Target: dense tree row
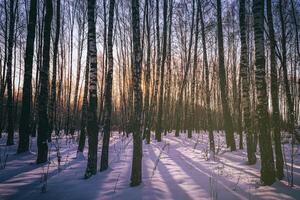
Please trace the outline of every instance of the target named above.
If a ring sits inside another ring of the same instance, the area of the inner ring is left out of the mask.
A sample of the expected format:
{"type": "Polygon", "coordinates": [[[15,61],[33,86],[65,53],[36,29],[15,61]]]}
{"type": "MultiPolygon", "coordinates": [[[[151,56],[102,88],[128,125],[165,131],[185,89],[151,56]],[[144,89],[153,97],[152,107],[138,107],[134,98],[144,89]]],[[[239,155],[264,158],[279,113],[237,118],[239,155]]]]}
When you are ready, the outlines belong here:
{"type": "Polygon", "coordinates": [[[45,163],[48,159],[48,144],[54,136],[78,137],[78,152],[83,152],[88,137],[88,159],[85,177],[88,178],[97,172],[98,131],[103,137],[100,165],[100,172],[109,168],[109,144],[111,131],[118,131],[126,136],[133,135],[133,152],[131,186],[139,185],[142,180],[142,148],[144,139],[148,145],[151,141],[151,132],[155,133],[154,140],[161,141],[165,135],[174,130],[176,137],[186,133],[188,138],[204,129],[209,134],[209,149],[214,155],[215,151],[214,131],[220,130],[224,131],[227,147],[231,150],[247,148],[248,164],[255,164],[258,147],[261,155],[261,179],[263,183],[269,185],[284,176],[284,162],[281,144],[282,132],[288,132],[296,143],[300,141],[300,135],[294,130],[299,126],[300,76],[300,52],[299,39],[300,3],[294,0],[236,0],[232,1],[186,0],[182,1],[168,0],[138,0],[126,1],[118,0],[88,1],[72,0],[45,0],[41,1],[3,0],[0,3],[0,138],[3,132],[7,133],[7,145],[12,145],[18,141],[18,153],[29,151],[31,137],[37,136],[38,151],[37,163],[45,163]],[[14,140],[15,135],[20,139],[14,140]]]}

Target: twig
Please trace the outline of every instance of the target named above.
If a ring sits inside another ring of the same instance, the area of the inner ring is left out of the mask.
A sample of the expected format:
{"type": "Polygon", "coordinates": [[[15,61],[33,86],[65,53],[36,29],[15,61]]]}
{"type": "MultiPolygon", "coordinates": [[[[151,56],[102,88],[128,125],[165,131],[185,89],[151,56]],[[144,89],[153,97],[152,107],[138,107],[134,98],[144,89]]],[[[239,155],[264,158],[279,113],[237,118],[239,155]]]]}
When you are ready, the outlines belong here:
{"type": "Polygon", "coordinates": [[[152,180],[152,176],[153,177],[158,164],[160,160],[160,158],[163,152],[167,145],[168,147],[169,145],[170,144],[166,142],[163,147],[160,151],[159,155],[155,163],[154,169],[153,169],[151,177],[152,180]]]}
{"type": "Polygon", "coordinates": [[[114,193],[116,190],[117,184],[121,173],[121,171],[118,175],[115,185],[114,189],[114,193]]]}

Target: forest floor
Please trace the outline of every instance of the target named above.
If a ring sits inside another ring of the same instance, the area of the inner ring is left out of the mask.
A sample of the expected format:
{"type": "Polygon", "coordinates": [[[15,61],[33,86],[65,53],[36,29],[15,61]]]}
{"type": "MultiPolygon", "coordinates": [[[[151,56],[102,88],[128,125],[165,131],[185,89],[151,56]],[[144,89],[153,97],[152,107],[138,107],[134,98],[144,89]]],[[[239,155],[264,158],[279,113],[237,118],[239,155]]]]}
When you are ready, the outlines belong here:
{"type": "MultiPolygon", "coordinates": [[[[299,146],[295,146],[294,177],[295,186],[291,188],[288,184],[287,172],[290,168],[291,149],[289,144],[283,145],[287,162],[285,169],[286,176],[284,180],[275,182],[272,186],[261,186],[259,180],[259,173],[260,163],[259,158],[256,165],[247,165],[247,158],[245,150],[238,150],[232,153],[225,147],[223,134],[215,132],[216,154],[214,160],[208,150],[208,136],[203,132],[199,134],[194,133],[191,139],[187,138],[185,133],[176,138],[172,132],[163,138],[162,142],[157,142],[152,138],[151,145],[143,144],[143,183],[137,187],[130,187],[131,162],[132,158],[132,137],[124,137],[120,134],[114,132],[110,140],[109,163],[109,169],[94,176],[87,180],[83,179],[87,160],[87,147],[83,154],[77,154],[77,144],[76,139],[65,136],[49,143],[50,151],[50,163],[41,165],[35,165],[36,151],[36,138],[31,138],[31,152],[15,155],[17,145],[5,147],[5,137],[0,138],[0,200],[16,199],[25,200],[38,200],[89,199],[93,200],[120,199],[134,200],[139,199],[176,199],[180,200],[191,199],[280,199],[300,199],[300,163],[299,146]],[[59,149],[61,160],[59,166],[57,153],[59,149]]],[[[99,142],[99,159],[101,154],[101,142],[99,142]]],[[[101,135],[98,140],[101,141],[101,135]]]]}

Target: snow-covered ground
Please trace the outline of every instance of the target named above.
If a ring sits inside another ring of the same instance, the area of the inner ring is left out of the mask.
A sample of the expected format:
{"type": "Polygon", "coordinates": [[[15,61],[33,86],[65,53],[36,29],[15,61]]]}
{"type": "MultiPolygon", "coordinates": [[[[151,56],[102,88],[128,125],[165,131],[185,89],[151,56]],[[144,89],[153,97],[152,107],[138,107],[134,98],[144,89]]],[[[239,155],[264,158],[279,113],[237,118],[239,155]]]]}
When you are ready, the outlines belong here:
{"type": "MultiPolygon", "coordinates": [[[[295,186],[292,188],[288,186],[287,180],[278,181],[271,186],[259,186],[259,161],[254,165],[246,165],[247,158],[244,150],[238,150],[232,153],[225,148],[223,135],[215,132],[215,139],[217,155],[214,160],[208,151],[207,134],[203,132],[199,134],[194,133],[193,138],[188,139],[185,133],[176,138],[173,132],[164,137],[162,142],[157,143],[153,138],[150,145],[143,144],[143,182],[139,187],[129,187],[130,180],[132,151],[132,138],[114,133],[110,141],[109,164],[110,168],[106,171],[100,173],[87,180],[83,179],[86,163],[87,147],[83,155],[76,155],[77,146],[76,139],[64,137],[49,144],[51,161],[49,164],[35,165],[36,151],[36,141],[32,138],[31,153],[16,155],[16,146],[5,147],[5,137],[0,139],[0,157],[2,161],[0,168],[3,163],[3,159],[8,155],[5,169],[0,169],[0,199],[40,200],[85,199],[89,200],[123,199],[133,200],[138,199],[176,199],[180,200],[191,199],[280,199],[300,199],[300,162],[299,155],[295,157],[294,170],[294,180],[295,186]],[[57,152],[58,148],[61,155],[60,167],[57,161],[57,152]],[[46,182],[45,174],[49,175],[46,182]]],[[[284,145],[286,159],[290,160],[290,149],[288,145],[284,145]]],[[[101,142],[99,142],[99,159],[101,152],[101,142]]],[[[287,167],[290,165],[288,160],[287,167]]]]}

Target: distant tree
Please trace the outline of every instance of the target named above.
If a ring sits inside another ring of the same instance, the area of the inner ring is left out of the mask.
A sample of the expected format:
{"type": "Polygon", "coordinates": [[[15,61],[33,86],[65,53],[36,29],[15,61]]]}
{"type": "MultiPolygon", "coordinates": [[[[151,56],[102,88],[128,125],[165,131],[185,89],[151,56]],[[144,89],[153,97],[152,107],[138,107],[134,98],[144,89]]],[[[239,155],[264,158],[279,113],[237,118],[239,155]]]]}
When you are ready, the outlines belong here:
{"type": "MultiPolygon", "coordinates": [[[[192,5],[192,20],[191,24],[189,42],[187,52],[183,52],[187,54],[187,58],[184,67],[184,71],[182,83],[180,85],[178,101],[178,104],[176,108],[176,114],[177,112],[176,119],[176,129],[175,136],[177,137],[179,136],[180,122],[180,114],[182,109],[184,108],[183,103],[184,94],[186,94],[186,85],[188,85],[188,74],[190,69],[191,63],[191,53],[193,41],[194,29],[194,24],[195,8],[194,10],[195,4],[195,0],[193,0],[192,5]]],[[[191,135],[188,135],[188,137],[191,137],[191,135]]]]}
{"type": "Polygon", "coordinates": [[[226,75],[225,69],[224,58],[223,34],[222,23],[222,13],[221,0],[217,0],[217,29],[218,49],[218,55],[219,75],[219,81],[221,93],[222,106],[223,112],[224,122],[224,126],[226,137],[226,142],[228,147],[230,147],[231,151],[235,151],[236,149],[233,130],[233,124],[231,115],[228,103],[229,102],[228,95],[226,88],[227,88],[227,83],[225,75],[226,75]]]}
{"type": "Polygon", "coordinates": [[[72,115],[71,110],[72,110],[71,106],[71,102],[73,87],[73,77],[72,79],[73,73],[73,48],[74,42],[73,44],[74,37],[74,33],[75,15],[78,5],[79,0],[74,0],[70,1],[66,1],[68,8],[67,6],[68,11],[67,13],[68,19],[67,17],[69,24],[68,22],[69,38],[68,52],[69,54],[69,60],[68,65],[69,63],[69,69],[67,81],[68,83],[67,98],[67,116],[65,126],[66,133],[69,134],[74,135],[75,130],[73,126],[73,120],[75,116],[72,115]]]}
{"type": "Polygon", "coordinates": [[[205,82],[206,82],[205,86],[206,100],[205,98],[206,104],[206,118],[207,128],[209,136],[209,146],[211,151],[214,152],[215,152],[215,148],[213,131],[211,115],[210,102],[211,94],[209,86],[209,70],[207,54],[206,41],[205,27],[203,14],[202,7],[202,2],[199,0],[198,0],[199,12],[200,21],[201,27],[202,47],[203,51],[203,60],[205,72],[205,82]]]}
{"type": "Polygon", "coordinates": [[[32,104],[33,106],[32,111],[33,109],[33,114],[31,126],[32,133],[31,135],[32,137],[36,137],[38,118],[38,110],[39,112],[38,106],[38,102],[40,86],[40,70],[42,65],[43,59],[42,60],[43,44],[43,39],[45,20],[45,6],[44,2],[37,1],[37,9],[38,7],[37,14],[38,12],[37,21],[37,34],[36,41],[37,45],[36,52],[36,65],[35,82],[34,87],[35,87],[33,100],[32,104]]]}
{"type": "Polygon", "coordinates": [[[104,112],[103,141],[101,159],[101,164],[100,171],[104,171],[108,168],[108,164],[109,142],[111,126],[111,121],[112,99],[112,92],[113,70],[113,31],[114,13],[114,9],[115,1],[114,0],[110,0],[109,14],[108,31],[107,39],[108,57],[108,70],[106,74],[104,100],[104,112]]]}
{"type": "Polygon", "coordinates": [[[60,31],[60,3],[61,5],[60,0],[57,0],[56,3],[56,22],[55,37],[53,47],[53,67],[51,85],[51,93],[49,107],[49,132],[50,132],[49,136],[51,139],[51,136],[52,130],[57,128],[55,124],[56,124],[56,112],[57,108],[56,103],[57,97],[56,93],[57,81],[57,62],[58,46],[60,31]]]}
{"type": "Polygon", "coordinates": [[[79,92],[80,94],[79,87],[81,78],[80,78],[82,66],[81,64],[82,58],[83,47],[85,39],[84,40],[85,34],[84,35],[85,29],[85,19],[86,15],[85,8],[85,4],[84,6],[85,1],[79,1],[77,10],[78,10],[76,15],[78,31],[78,37],[77,42],[78,40],[77,46],[78,44],[77,53],[77,63],[76,78],[74,94],[73,105],[72,116],[73,116],[71,124],[71,130],[74,131],[78,127],[77,125],[78,121],[77,118],[79,99],[79,92]]]}
{"type": "Polygon", "coordinates": [[[166,63],[167,67],[166,87],[165,91],[166,95],[165,106],[165,121],[164,123],[166,128],[165,131],[165,136],[172,128],[172,103],[172,99],[171,94],[172,94],[171,90],[172,82],[172,63],[171,65],[172,57],[172,36],[173,16],[173,0],[169,0],[169,5],[168,24],[168,42],[166,63]]]}
{"type": "Polygon", "coordinates": [[[192,137],[192,131],[195,130],[195,121],[196,123],[195,116],[196,116],[195,113],[196,108],[195,103],[196,83],[196,76],[198,61],[197,56],[198,58],[198,46],[199,30],[200,12],[201,7],[200,3],[202,3],[198,0],[197,1],[196,17],[195,38],[194,50],[193,65],[192,71],[191,90],[191,96],[190,115],[190,121],[189,130],[188,136],[192,137]]]}
{"type": "MultiPolygon", "coordinates": [[[[295,35],[296,45],[297,55],[298,53],[298,58],[300,57],[300,53],[299,40],[299,32],[298,28],[299,28],[298,26],[296,13],[296,9],[294,4],[294,0],[290,0],[291,4],[292,12],[293,21],[295,28],[295,35]]],[[[300,79],[299,81],[299,92],[300,90],[300,79]]]]}
{"type": "MultiPolygon", "coordinates": [[[[6,120],[6,113],[2,112],[4,111],[4,95],[6,87],[7,82],[6,81],[6,76],[7,62],[8,36],[8,31],[9,13],[8,8],[7,1],[3,1],[3,6],[5,21],[4,19],[3,29],[4,49],[3,47],[4,54],[2,60],[3,58],[3,65],[1,65],[1,71],[0,94],[0,139],[2,136],[2,131],[4,128],[6,120]]],[[[2,58],[2,53],[1,56],[2,58]]]]}
{"type": "MultiPolygon", "coordinates": [[[[78,149],[79,152],[83,152],[85,144],[86,136],[87,115],[87,102],[88,93],[89,79],[89,56],[87,51],[86,66],[85,73],[85,77],[84,90],[82,107],[81,112],[81,119],[80,132],[80,136],[79,140],[78,149]]],[[[88,48],[89,50],[89,47],[88,48]]]]}
{"type": "Polygon", "coordinates": [[[294,103],[291,92],[287,68],[287,56],[286,27],[286,23],[284,13],[285,15],[285,8],[286,4],[281,0],[279,0],[279,6],[278,4],[279,10],[279,16],[281,31],[281,40],[282,60],[282,64],[284,83],[285,91],[287,103],[288,115],[288,128],[289,132],[295,136],[298,141],[299,143],[300,141],[300,135],[296,134],[295,135],[294,128],[295,122],[294,103]]]}
{"type": "Polygon", "coordinates": [[[278,87],[277,68],[275,54],[275,45],[276,45],[274,29],[273,24],[272,8],[272,4],[271,0],[267,0],[267,15],[269,32],[270,48],[270,54],[271,76],[271,87],[272,107],[273,111],[272,116],[272,128],[274,136],[275,149],[276,161],[276,175],[278,179],[282,179],[284,175],[283,168],[283,159],[281,143],[281,134],[280,125],[279,120],[280,122],[279,104],[278,91],[278,87]]]}
{"type": "Polygon", "coordinates": [[[156,73],[155,82],[153,103],[157,108],[157,101],[159,86],[160,74],[161,56],[161,49],[160,32],[160,0],[156,0],[155,6],[156,8],[155,10],[156,14],[156,18],[155,22],[156,28],[156,65],[156,73]]]}
{"type": "Polygon", "coordinates": [[[108,54],[107,45],[107,7],[107,0],[103,0],[103,45],[102,45],[103,47],[102,52],[103,50],[102,57],[102,73],[103,75],[101,79],[100,86],[100,96],[99,108],[98,125],[99,123],[102,127],[103,125],[103,120],[104,116],[103,111],[104,105],[103,107],[104,96],[103,91],[104,89],[105,75],[107,71],[108,54]]]}
{"type": "Polygon", "coordinates": [[[162,125],[163,116],[162,118],[163,113],[163,103],[164,97],[163,99],[164,89],[165,86],[164,83],[165,72],[164,74],[165,68],[166,53],[167,47],[167,19],[168,5],[168,1],[166,0],[164,0],[163,7],[163,37],[162,52],[162,56],[160,68],[160,88],[159,93],[158,110],[157,117],[156,137],[157,141],[161,141],[162,125]]]}
{"type": "Polygon", "coordinates": [[[150,39],[151,35],[150,28],[149,9],[149,0],[146,0],[145,5],[146,10],[145,11],[146,32],[146,42],[147,46],[146,57],[145,76],[144,74],[145,80],[145,89],[144,108],[144,136],[148,145],[150,142],[150,128],[151,130],[150,123],[150,91],[151,71],[151,41],[150,39]]]}
{"type": "Polygon", "coordinates": [[[14,43],[15,27],[16,9],[17,11],[18,0],[12,0],[10,1],[9,10],[9,23],[8,44],[7,65],[6,85],[7,83],[7,130],[8,134],[7,141],[6,145],[13,145],[14,143],[14,131],[13,110],[13,98],[12,77],[12,67],[13,49],[14,43]]]}

